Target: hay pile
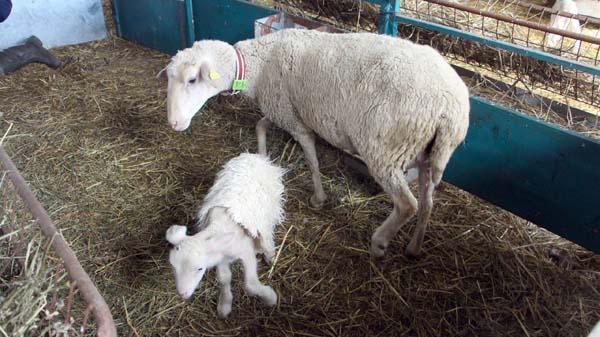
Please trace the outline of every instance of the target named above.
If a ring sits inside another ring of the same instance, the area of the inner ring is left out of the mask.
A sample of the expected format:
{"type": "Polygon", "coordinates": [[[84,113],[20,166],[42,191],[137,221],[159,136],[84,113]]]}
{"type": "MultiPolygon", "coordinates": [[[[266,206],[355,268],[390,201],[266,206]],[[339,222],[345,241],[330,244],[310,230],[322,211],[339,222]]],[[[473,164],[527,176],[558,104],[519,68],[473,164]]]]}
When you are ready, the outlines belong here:
{"type": "Polygon", "coordinates": [[[341,154],[322,143],[318,148],[324,183],[330,199],[323,211],[312,211],[307,202],[311,192],[310,176],[301,151],[289,135],[274,129],[269,135],[269,151],[274,158],[291,170],[286,180],[288,221],[276,232],[276,240],[284,246],[269,279],[269,270],[261,264],[261,279],[274,287],[281,297],[276,309],[265,308],[259,300],[247,296],[242,289],[239,268],[234,271],[234,307],[230,320],[216,319],[217,286],[211,271],[202,287],[188,303],[177,297],[167,257],[168,250],[163,234],[170,224],[191,224],[195,211],[223,162],[243,151],[256,149],[254,126],[260,116],[252,106],[236,97],[221,97],[211,101],[195,119],[189,131],[176,133],[167,128],[165,114],[165,85],[153,77],[168,62],[168,56],[116,39],[57,49],[66,66],[56,71],[34,64],[10,76],[0,77],[1,134],[13,123],[5,142],[9,153],[42,202],[111,307],[120,333],[127,336],[465,336],[583,336],[600,317],[600,257],[591,253],[445,183],[434,196],[436,201],[422,257],[414,260],[403,256],[414,220],[393,241],[385,258],[374,262],[368,253],[369,237],[392,209],[389,200],[372,182],[343,167],[341,154]]]}
{"type": "Polygon", "coordinates": [[[59,299],[57,295],[64,292],[69,287],[66,273],[61,269],[56,267],[56,259],[48,249],[48,240],[44,240],[41,232],[37,228],[20,203],[18,198],[12,198],[13,193],[5,193],[9,190],[14,191],[4,174],[0,182],[0,189],[2,197],[2,205],[0,213],[0,335],[15,337],[40,336],[58,336],[64,333],[71,335],[75,332],[71,321],[65,321],[62,314],[66,312],[66,303],[63,298],[59,299]]]}

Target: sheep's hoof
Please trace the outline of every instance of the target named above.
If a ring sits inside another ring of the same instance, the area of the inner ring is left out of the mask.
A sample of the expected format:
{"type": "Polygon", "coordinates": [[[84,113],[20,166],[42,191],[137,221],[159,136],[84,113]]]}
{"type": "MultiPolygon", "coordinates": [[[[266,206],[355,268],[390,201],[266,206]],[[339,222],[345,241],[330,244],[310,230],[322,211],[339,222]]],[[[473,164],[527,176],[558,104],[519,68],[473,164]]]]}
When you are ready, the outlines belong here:
{"type": "Polygon", "coordinates": [[[384,256],[387,247],[381,244],[379,244],[372,242],[371,247],[371,253],[373,257],[379,258],[384,256]]]}
{"type": "Polygon", "coordinates": [[[376,233],[374,233],[371,239],[371,252],[372,256],[377,258],[382,257],[384,256],[387,248],[389,244],[389,241],[379,237],[376,233]]]}
{"type": "Polygon", "coordinates": [[[311,207],[317,210],[321,209],[322,208],[324,204],[326,199],[324,198],[320,198],[315,194],[313,194],[310,198],[309,202],[310,202],[311,207]]]}
{"type": "Polygon", "coordinates": [[[414,245],[411,240],[405,251],[405,254],[406,256],[415,258],[419,256],[421,252],[421,251],[420,247],[417,247],[415,243],[414,245]]]}

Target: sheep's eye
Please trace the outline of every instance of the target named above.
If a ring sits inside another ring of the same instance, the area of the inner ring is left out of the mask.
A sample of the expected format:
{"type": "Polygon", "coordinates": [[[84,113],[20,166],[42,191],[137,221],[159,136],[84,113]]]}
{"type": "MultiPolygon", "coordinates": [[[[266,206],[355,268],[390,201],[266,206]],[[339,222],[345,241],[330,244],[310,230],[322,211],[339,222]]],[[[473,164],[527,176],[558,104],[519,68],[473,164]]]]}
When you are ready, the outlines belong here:
{"type": "Polygon", "coordinates": [[[194,79],[190,79],[188,82],[191,84],[194,84],[196,82],[196,78],[192,78],[194,79]]]}
{"type": "Polygon", "coordinates": [[[199,268],[198,271],[201,271],[205,268],[199,268]]]}

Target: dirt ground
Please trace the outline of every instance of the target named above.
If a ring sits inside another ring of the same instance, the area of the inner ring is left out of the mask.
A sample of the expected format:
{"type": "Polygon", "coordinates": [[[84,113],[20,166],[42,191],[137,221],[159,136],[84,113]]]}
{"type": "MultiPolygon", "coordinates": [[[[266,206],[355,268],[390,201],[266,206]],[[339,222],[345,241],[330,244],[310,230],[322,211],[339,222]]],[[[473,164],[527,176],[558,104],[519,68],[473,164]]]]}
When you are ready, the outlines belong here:
{"type": "Polygon", "coordinates": [[[600,317],[600,258],[593,254],[448,184],[442,184],[435,196],[434,213],[425,239],[423,257],[409,260],[403,254],[414,224],[414,220],[396,237],[383,260],[372,260],[368,252],[370,235],[392,210],[388,199],[373,183],[345,167],[340,153],[322,142],[318,148],[324,183],[330,200],[322,211],[311,210],[307,201],[311,191],[310,176],[299,147],[286,133],[273,128],[268,137],[270,155],[291,171],[286,177],[287,221],[277,229],[276,242],[283,248],[273,269],[260,265],[261,280],[274,287],[280,297],[276,308],[267,308],[258,300],[244,294],[238,267],[234,273],[234,303],[232,315],[228,320],[216,319],[217,288],[213,272],[207,273],[206,280],[189,302],[177,297],[167,257],[168,247],[163,235],[170,224],[192,224],[195,211],[223,162],[243,151],[256,151],[254,126],[260,115],[252,105],[235,97],[213,99],[195,118],[189,131],[176,134],[167,126],[165,112],[166,84],[153,78],[168,61],[167,56],[116,38],[63,48],[55,51],[66,64],[58,71],[33,64],[12,75],[0,77],[1,133],[10,129],[4,141],[5,147],[109,303],[121,336],[523,336],[583,336],[600,317]]]}

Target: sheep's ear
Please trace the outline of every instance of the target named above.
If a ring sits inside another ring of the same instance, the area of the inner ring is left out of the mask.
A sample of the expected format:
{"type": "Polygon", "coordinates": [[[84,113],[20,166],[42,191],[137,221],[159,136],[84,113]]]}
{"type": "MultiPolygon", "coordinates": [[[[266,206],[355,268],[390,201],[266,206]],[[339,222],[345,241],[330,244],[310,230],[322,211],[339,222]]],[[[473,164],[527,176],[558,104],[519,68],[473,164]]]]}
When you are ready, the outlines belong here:
{"type": "Polygon", "coordinates": [[[157,79],[168,79],[168,75],[167,71],[168,65],[161,70],[159,72],[156,76],[157,79]]]}
{"type": "Polygon", "coordinates": [[[177,245],[187,237],[186,230],[188,229],[184,226],[173,225],[167,230],[166,235],[166,237],[167,241],[174,245],[177,245]]]}
{"type": "Polygon", "coordinates": [[[208,81],[210,81],[214,78],[211,78],[211,72],[210,67],[207,62],[203,62],[200,66],[200,72],[198,75],[198,77],[202,79],[208,81]]]}

